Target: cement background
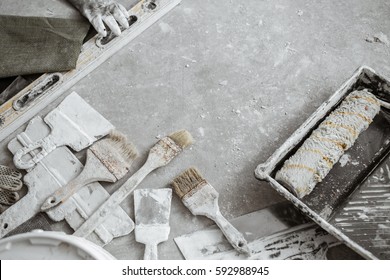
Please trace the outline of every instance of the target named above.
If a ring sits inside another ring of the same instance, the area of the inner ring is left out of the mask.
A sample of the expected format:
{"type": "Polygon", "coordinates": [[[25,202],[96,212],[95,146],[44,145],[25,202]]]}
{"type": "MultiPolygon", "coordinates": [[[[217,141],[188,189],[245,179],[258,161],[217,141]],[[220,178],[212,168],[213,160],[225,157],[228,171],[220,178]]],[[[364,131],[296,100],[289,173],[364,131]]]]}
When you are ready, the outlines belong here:
{"type": "MultiPolygon", "coordinates": [[[[138,169],[146,159],[148,151],[158,138],[180,129],[187,129],[196,140],[195,144],[167,166],[153,172],[138,188],[164,188],[177,175],[190,166],[196,166],[220,194],[220,210],[228,219],[264,208],[283,200],[269,185],[254,178],[254,171],[257,165],[265,161],[289,136],[323,102],[361,65],[367,65],[386,76],[390,76],[389,41],[367,43],[366,39],[380,33],[390,36],[389,2],[382,0],[311,1],[307,0],[238,0],[234,1],[184,0],[180,5],[68,91],[75,91],[111,122],[137,146],[140,156],[133,166],[132,172],[138,169]]],[[[181,255],[173,240],[174,237],[212,225],[208,218],[192,216],[175,195],[172,201],[170,240],[159,246],[159,258],[164,259],[182,259],[181,255]]],[[[105,248],[118,259],[141,259],[144,245],[136,243],[132,234],[112,241],[105,248]]],[[[11,164],[11,157],[5,146],[14,134],[1,143],[0,164],[11,164]]],[[[133,219],[133,195],[121,204],[133,219]]],[[[44,116],[62,100],[60,99],[39,114],[44,116]]],[[[64,224],[57,224],[56,228],[72,233],[64,224]]],[[[106,188],[113,192],[123,180],[106,188]]]]}

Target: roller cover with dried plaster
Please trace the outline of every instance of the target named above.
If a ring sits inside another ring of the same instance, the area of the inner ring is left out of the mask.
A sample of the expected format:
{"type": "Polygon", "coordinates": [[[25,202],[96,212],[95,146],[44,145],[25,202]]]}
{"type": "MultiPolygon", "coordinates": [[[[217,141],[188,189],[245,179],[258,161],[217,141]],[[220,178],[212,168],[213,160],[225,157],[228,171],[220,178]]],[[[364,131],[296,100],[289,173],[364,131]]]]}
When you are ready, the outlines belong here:
{"type": "Polygon", "coordinates": [[[360,133],[367,129],[369,125],[380,110],[380,104],[374,95],[365,90],[361,91],[355,91],[348,95],[340,105],[314,130],[309,138],[307,138],[297,152],[286,161],[283,166],[277,173],[275,178],[283,185],[288,188],[300,198],[310,193],[318,182],[321,182],[344,153],[348,149],[353,145],[360,133]]]}

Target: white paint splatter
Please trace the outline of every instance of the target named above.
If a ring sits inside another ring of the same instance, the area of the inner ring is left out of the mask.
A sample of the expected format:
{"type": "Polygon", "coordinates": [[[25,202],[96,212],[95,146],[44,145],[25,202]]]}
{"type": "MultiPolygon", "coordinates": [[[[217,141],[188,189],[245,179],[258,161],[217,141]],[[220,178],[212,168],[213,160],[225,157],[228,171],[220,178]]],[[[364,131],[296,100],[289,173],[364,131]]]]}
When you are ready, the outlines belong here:
{"type": "Polygon", "coordinates": [[[162,32],[165,33],[174,33],[174,29],[168,24],[164,22],[159,22],[159,26],[162,32]]]}
{"type": "Polygon", "coordinates": [[[267,133],[267,129],[266,131],[263,127],[259,127],[259,131],[264,135],[267,137],[269,137],[269,134],[267,133]]]}
{"type": "Polygon", "coordinates": [[[180,57],[186,60],[193,62],[191,63],[196,63],[197,61],[191,58],[184,56],[180,57]]]}
{"type": "Polygon", "coordinates": [[[203,127],[200,127],[198,128],[199,134],[202,136],[200,137],[204,137],[205,133],[204,128],[203,127]]]}
{"type": "Polygon", "coordinates": [[[226,86],[228,83],[228,81],[226,80],[219,82],[219,85],[226,86]]]}

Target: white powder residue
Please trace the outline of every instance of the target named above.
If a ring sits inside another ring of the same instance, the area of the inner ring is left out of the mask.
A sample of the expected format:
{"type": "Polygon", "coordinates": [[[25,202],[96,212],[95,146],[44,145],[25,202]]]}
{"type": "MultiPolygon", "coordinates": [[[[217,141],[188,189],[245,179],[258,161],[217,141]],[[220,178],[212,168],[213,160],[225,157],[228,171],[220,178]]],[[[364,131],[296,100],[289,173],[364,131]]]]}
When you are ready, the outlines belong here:
{"type": "Polygon", "coordinates": [[[204,129],[203,127],[199,127],[198,129],[199,133],[201,136],[202,137],[204,137],[205,134],[204,129]]]}
{"type": "Polygon", "coordinates": [[[345,154],[342,156],[341,157],[339,161],[340,165],[343,167],[348,163],[351,161],[350,155],[349,154],[345,154]]]}

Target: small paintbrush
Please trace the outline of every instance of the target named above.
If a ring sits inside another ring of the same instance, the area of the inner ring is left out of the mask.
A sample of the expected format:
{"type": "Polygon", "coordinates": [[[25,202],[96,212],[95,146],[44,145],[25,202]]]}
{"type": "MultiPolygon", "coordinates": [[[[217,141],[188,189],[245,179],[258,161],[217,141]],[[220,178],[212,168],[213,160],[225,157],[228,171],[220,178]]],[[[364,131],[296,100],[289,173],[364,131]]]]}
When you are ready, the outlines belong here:
{"type": "Polygon", "coordinates": [[[193,215],[202,215],[208,217],[216,223],[232,246],[239,252],[251,255],[251,251],[248,246],[246,241],[242,234],[227,221],[222,215],[219,209],[218,202],[219,193],[205,180],[196,168],[189,168],[173,180],[171,184],[175,193],[179,196],[185,206],[190,210],[193,215]]]}
{"type": "Polygon", "coordinates": [[[193,142],[193,138],[189,132],[185,130],[181,130],[173,133],[172,134],[161,139],[151,148],[147,159],[143,166],[135,173],[118,189],[77,229],[73,235],[81,237],[85,237],[92,233],[94,229],[106,219],[114,210],[141,182],[149,173],[158,168],[166,165],[174,158],[193,142]]]}
{"type": "Polygon", "coordinates": [[[41,207],[41,211],[47,211],[64,202],[75,193],[79,191],[84,186],[93,182],[101,181],[108,182],[115,182],[123,177],[129,171],[130,167],[137,156],[136,149],[132,143],[128,141],[124,135],[119,132],[114,130],[105,138],[94,143],[87,151],[87,158],[85,166],[80,174],[66,185],[60,188],[49,197],[46,200],[41,207]]]}

